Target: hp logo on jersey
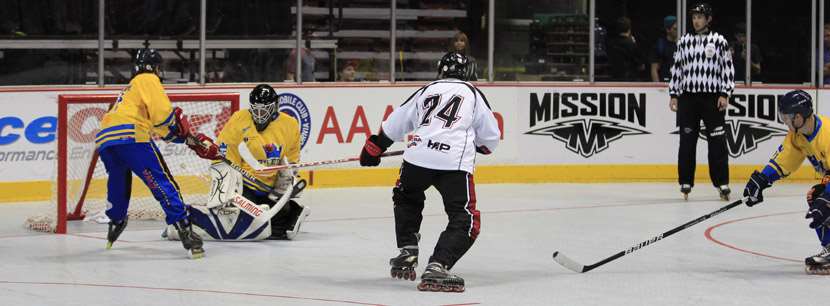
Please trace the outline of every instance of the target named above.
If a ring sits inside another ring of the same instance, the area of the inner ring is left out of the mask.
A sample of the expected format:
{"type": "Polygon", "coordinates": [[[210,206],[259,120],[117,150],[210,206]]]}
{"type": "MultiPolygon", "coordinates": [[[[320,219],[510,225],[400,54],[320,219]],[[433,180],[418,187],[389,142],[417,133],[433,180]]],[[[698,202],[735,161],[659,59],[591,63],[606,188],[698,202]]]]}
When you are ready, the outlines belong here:
{"type": "Polygon", "coordinates": [[[435,141],[429,140],[428,141],[427,147],[430,149],[440,152],[444,153],[452,148],[451,147],[451,146],[447,144],[435,141]]]}
{"type": "Polygon", "coordinates": [[[279,111],[287,114],[297,119],[298,120],[301,132],[301,148],[304,148],[310,136],[311,128],[311,118],[309,110],[307,106],[302,99],[295,95],[290,93],[281,93],[279,96],[279,111]]]}

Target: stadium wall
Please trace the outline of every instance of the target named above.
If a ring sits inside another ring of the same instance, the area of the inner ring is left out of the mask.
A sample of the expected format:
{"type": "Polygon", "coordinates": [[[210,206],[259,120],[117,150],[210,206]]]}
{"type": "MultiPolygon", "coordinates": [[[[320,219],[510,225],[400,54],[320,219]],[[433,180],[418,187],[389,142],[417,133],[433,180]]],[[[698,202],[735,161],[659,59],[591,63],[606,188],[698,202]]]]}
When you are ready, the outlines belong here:
{"type": "MultiPolygon", "coordinates": [[[[502,130],[502,140],[494,155],[477,157],[476,179],[478,183],[624,182],[676,181],[677,129],[675,125],[675,114],[669,111],[667,89],[661,85],[636,84],[518,83],[479,84],[496,114],[502,130]]],[[[299,115],[305,141],[301,159],[309,161],[357,156],[368,134],[376,133],[386,115],[424,83],[370,84],[278,84],[274,86],[283,96],[282,109],[299,115]]],[[[0,87],[0,193],[0,202],[48,200],[55,169],[57,96],[63,94],[117,94],[122,87],[35,87],[0,87]]],[[[786,133],[786,127],[778,120],[776,102],[779,96],[796,87],[738,88],[731,98],[727,118],[727,132],[732,182],[741,182],[754,170],[765,164],[786,133]]],[[[359,168],[355,163],[323,167],[302,173],[314,187],[393,186],[401,158],[389,158],[378,168],[359,168]]],[[[205,86],[180,85],[167,87],[170,93],[235,92],[241,94],[242,108],[247,108],[247,97],[253,84],[205,86]]],[[[708,182],[705,139],[698,143],[698,183],[708,182]]],[[[820,113],[830,112],[821,101],[830,99],[830,91],[800,87],[814,95],[820,113]]],[[[803,167],[790,178],[797,180],[808,180],[816,177],[810,167],[803,167]]],[[[405,142],[397,142],[390,150],[403,149],[405,142]]]]}

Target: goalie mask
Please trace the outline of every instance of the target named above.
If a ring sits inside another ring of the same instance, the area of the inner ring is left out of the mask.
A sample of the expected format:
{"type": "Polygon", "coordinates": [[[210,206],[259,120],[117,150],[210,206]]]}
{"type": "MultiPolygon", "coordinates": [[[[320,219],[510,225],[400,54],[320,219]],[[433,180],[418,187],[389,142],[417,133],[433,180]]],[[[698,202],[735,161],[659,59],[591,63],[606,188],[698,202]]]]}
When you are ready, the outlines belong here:
{"type": "Polygon", "coordinates": [[[279,114],[278,105],[278,98],[279,96],[273,88],[266,84],[260,84],[255,87],[250,94],[249,99],[250,106],[249,110],[258,131],[263,131],[268,125],[272,121],[276,120],[279,114]]]}

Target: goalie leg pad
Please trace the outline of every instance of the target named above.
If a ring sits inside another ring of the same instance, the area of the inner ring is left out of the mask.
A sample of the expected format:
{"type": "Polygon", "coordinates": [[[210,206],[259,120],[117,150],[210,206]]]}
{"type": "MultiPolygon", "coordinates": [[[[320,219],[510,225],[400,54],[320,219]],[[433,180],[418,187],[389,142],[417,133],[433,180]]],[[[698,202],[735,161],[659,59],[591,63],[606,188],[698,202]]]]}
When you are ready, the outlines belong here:
{"type": "MultiPolygon", "coordinates": [[[[254,222],[254,217],[236,207],[219,207],[210,209],[199,206],[192,206],[190,212],[190,219],[193,225],[192,228],[195,233],[201,236],[205,240],[248,241],[265,240],[271,233],[269,222],[261,223],[254,222]]],[[[168,240],[179,240],[178,233],[173,226],[168,226],[165,232],[168,240]]],[[[266,211],[269,209],[267,204],[258,205],[259,210],[266,211]]]]}
{"type": "Polygon", "coordinates": [[[277,240],[293,240],[299,232],[302,224],[310,213],[310,208],[303,206],[292,200],[271,220],[272,226],[272,236],[268,239],[277,240]]]}
{"type": "MultiPolygon", "coordinates": [[[[293,240],[297,235],[300,231],[301,226],[304,221],[310,214],[310,208],[307,206],[302,206],[298,204],[296,205],[300,207],[299,212],[294,220],[290,225],[289,229],[286,230],[286,238],[289,240],[293,240]]],[[[293,200],[292,203],[296,204],[293,200]]]]}

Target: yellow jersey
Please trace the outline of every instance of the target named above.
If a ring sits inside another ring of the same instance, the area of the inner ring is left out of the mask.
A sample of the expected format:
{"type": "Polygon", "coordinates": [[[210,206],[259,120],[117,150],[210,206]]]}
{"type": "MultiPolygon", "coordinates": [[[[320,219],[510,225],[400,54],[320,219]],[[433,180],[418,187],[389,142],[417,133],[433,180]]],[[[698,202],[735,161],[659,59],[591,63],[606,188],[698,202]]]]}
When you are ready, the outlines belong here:
{"type": "Polygon", "coordinates": [[[782,144],[773,155],[768,164],[762,171],[772,182],[788,175],[797,170],[806,158],[818,173],[822,175],[830,168],[827,157],[830,153],[830,126],[823,125],[823,121],[827,121],[827,117],[819,115],[814,115],[816,122],[816,127],[811,135],[805,135],[802,133],[789,131],[782,144]]]}
{"type": "Polygon", "coordinates": [[[154,134],[168,140],[175,128],[175,122],[172,105],[161,84],[159,77],[152,73],[142,73],[135,76],[121,93],[111,108],[104,116],[101,123],[101,129],[96,136],[96,145],[100,149],[113,145],[132,143],[142,143],[151,141],[154,134]]]}
{"type": "MultiPolygon", "coordinates": [[[[251,166],[244,162],[239,151],[239,145],[243,144],[262,165],[276,165],[284,157],[291,163],[299,163],[301,140],[299,124],[295,118],[283,112],[262,131],[257,131],[250,112],[247,109],[236,111],[224,126],[217,139],[220,150],[228,160],[254,175],[260,182],[268,186],[274,186],[276,175],[257,175],[251,166]]],[[[244,184],[248,188],[264,192],[266,191],[244,177],[244,184]]]]}

